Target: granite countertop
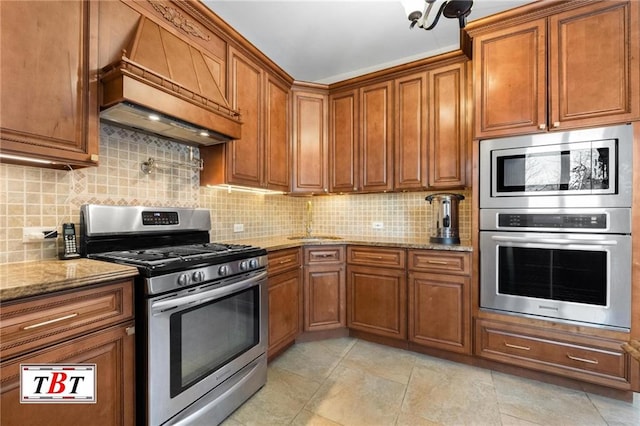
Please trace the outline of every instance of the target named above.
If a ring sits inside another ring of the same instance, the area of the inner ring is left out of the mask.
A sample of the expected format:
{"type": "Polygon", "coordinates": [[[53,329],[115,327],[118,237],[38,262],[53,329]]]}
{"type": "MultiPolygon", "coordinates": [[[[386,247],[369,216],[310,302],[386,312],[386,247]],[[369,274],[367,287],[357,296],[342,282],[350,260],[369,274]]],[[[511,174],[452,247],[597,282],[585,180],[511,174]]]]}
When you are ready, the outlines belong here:
{"type": "Polygon", "coordinates": [[[28,262],[0,264],[0,302],[62,290],[70,289],[98,283],[136,276],[138,272],[137,268],[118,264],[80,258],[72,260],[48,260],[28,262]]]}
{"type": "Polygon", "coordinates": [[[471,252],[472,248],[470,241],[463,241],[458,245],[433,244],[423,239],[395,237],[375,238],[370,238],[364,239],[356,237],[334,237],[322,239],[292,239],[286,236],[274,236],[276,237],[253,238],[240,240],[230,241],[231,243],[248,244],[264,248],[269,251],[306,246],[346,244],[353,245],[364,245],[380,247],[387,247],[457,251],[471,252]]]}

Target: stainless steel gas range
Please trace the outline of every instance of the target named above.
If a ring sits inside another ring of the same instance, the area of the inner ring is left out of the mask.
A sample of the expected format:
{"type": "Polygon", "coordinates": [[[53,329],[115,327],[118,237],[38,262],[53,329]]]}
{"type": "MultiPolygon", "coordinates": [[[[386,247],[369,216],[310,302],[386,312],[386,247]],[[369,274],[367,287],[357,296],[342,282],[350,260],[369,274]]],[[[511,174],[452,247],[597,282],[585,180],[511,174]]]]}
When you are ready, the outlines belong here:
{"type": "Polygon", "coordinates": [[[138,268],[140,277],[136,283],[137,423],[150,425],[197,424],[215,425],[221,422],[266,382],[266,354],[268,326],[267,263],[266,250],[246,245],[209,243],[210,211],[202,209],[85,205],[81,209],[80,254],[89,258],[131,265],[138,268]]]}

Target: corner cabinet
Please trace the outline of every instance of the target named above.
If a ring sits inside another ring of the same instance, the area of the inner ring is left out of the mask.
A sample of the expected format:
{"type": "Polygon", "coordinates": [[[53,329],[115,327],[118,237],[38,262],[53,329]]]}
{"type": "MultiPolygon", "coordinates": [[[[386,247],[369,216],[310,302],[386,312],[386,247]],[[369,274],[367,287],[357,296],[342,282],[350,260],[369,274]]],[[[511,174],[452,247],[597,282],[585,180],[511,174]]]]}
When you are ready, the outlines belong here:
{"type": "Polygon", "coordinates": [[[201,174],[201,185],[210,185],[227,184],[288,192],[290,188],[290,131],[289,127],[290,113],[290,91],[286,84],[266,71],[249,57],[233,47],[229,47],[228,62],[229,99],[233,108],[240,111],[242,123],[241,138],[227,143],[199,148],[204,162],[204,169],[201,174]]]}
{"type": "Polygon", "coordinates": [[[328,330],[346,327],[346,294],[345,283],[344,246],[310,246],[304,248],[304,332],[311,331],[328,330]]]}
{"type": "Polygon", "coordinates": [[[123,280],[83,289],[49,294],[42,296],[2,304],[0,334],[1,338],[0,393],[3,425],[63,425],[78,424],[133,425],[135,417],[134,353],[133,280],[123,280]],[[53,363],[87,363],[96,364],[96,404],[20,404],[20,364],[49,364],[53,363]]]}
{"type": "Polygon", "coordinates": [[[0,76],[0,109],[2,113],[0,132],[0,153],[50,161],[54,164],[38,164],[44,167],[60,168],[90,166],[97,166],[99,150],[99,134],[97,64],[98,42],[97,34],[99,1],[32,2],[16,1],[2,1],[0,5],[0,61],[2,65],[0,76]]]}
{"type": "Polygon", "coordinates": [[[409,341],[421,346],[466,354],[471,354],[471,301],[470,254],[464,252],[429,250],[408,250],[408,327],[409,341]]]}
{"type": "Polygon", "coordinates": [[[325,90],[313,91],[311,87],[293,87],[293,153],[292,166],[293,172],[292,193],[305,194],[322,194],[329,192],[328,181],[328,97],[325,90]]]}
{"type": "Polygon", "coordinates": [[[272,359],[293,343],[300,332],[302,327],[302,271],[301,248],[294,248],[275,251],[268,254],[268,267],[269,329],[268,358],[272,359]]]}
{"type": "Polygon", "coordinates": [[[529,14],[539,19],[529,20],[527,16],[517,17],[486,29],[479,27],[467,30],[473,38],[475,116],[475,138],[484,138],[622,123],[640,119],[640,4],[635,1],[606,1],[576,7],[570,3],[549,8],[546,16],[540,17],[545,11],[529,14]],[[592,31],[597,27],[597,37],[592,31]]]}

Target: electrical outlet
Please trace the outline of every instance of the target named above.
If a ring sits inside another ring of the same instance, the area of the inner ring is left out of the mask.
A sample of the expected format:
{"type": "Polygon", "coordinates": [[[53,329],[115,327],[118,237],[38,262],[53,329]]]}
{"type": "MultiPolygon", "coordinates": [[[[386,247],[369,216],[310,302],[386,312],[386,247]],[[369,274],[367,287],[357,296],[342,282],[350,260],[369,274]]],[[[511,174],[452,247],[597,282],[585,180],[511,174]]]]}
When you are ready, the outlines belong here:
{"type": "Polygon", "coordinates": [[[23,230],[23,243],[41,242],[46,240],[50,240],[54,241],[57,237],[57,231],[55,227],[24,227],[23,230]]]}
{"type": "Polygon", "coordinates": [[[233,227],[233,232],[244,232],[244,225],[242,224],[234,224],[233,227]]]}
{"type": "Polygon", "coordinates": [[[374,221],[376,222],[372,222],[372,228],[375,229],[383,229],[384,227],[384,223],[380,221],[374,221]]]}

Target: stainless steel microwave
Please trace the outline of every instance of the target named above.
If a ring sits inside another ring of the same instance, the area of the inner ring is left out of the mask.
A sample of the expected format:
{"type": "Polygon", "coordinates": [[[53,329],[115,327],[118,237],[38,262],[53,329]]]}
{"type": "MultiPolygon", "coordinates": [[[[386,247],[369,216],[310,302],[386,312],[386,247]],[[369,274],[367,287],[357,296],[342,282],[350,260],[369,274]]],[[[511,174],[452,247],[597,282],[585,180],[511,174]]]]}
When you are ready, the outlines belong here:
{"type": "Polygon", "coordinates": [[[631,124],[599,128],[521,136],[480,141],[480,208],[558,208],[581,207],[631,207],[632,155],[633,132],[631,124]]]}

